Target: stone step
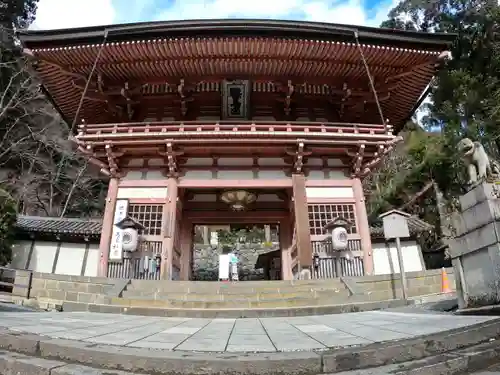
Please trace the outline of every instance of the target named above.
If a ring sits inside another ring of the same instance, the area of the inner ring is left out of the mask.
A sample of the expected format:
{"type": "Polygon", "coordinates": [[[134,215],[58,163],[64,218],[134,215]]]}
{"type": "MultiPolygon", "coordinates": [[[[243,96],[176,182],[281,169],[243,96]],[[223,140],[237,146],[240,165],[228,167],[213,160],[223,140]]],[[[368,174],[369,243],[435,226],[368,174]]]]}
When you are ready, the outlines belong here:
{"type": "Polygon", "coordinates": [[[349,296],[349,291],[345,289],[341,290],[335,290],[292,291],[268,292],[225,293],[211,294],[193,292],[195,293],[171,292],[141,292],[133,290],[131,291],[126,290],[122,293],[122,297],[132,299],[136,298],[143,299],[153,299],[151,300],[170,298],[182,300],[210,301],[233,300],[243,299],[252,300],[280,299],[295,298],[345,298],[349,296]]]}
{"type": "Polygon", "coordinates": [[[246,298],[225,300],[193,299],[186,299],[171,297],[158,298],[154,300],[143,298],[111,298],[111,304],[133,306],[138,305],[140,306],[184,308],[227,308],[270,307],[302,306],[313,306],[344,303],[356,301],[357,302],[366,301],[370,300],[362,296],[342,296],[340,297],[316,298],[301,297],[279,298],[255,299],[246,298]]]}
{"type": "Polygon", "coordinates": [[[335,304],[346,302],[347,299],[340,299],[338,300],[332,299],[328,301],[311,298],[298,298],[254,300],[244,299],[225,300],[221,301],[214,300],[210,301],[196,300],[185,300],[169,298],[167,299],[158,299],[154,300],[146,299],[112,298],[110,304],[120,306],[141,307],[164,308],[187,309],[236,309],[259,308],[284,308],[302,306],[317,306],[330,303],[335,304]]]}
{"type": "Polygon", "coordinates": [[[112,374],[121,375],[153,374],[158,375],[189,375],[193,374],[216,375],[230,374],[247,375],[314,375],[327,374],[348,375],[455,375],[486,368],[498,361],[499,343],[496,339],[500,330],[500,322],[495,320],[456,329],[393,342],[388,341],[352,347],[330,348],[330,350],[262,353],[249,352],[239,353],[207,353],[130,347],[114,345],[90,345],[86,342],[51,338],[0,329],[0,374],[75,375],[79,374],[106,375],[112,374]]]}
{"type": "Polygon", "coordinates": [[[253,281],[231,282],[215,282],[193,281],[165,281],[143,280],[132,280],[127,289],[130,290],[155,291],[160,290],[198,290],[203,291],[220,290],[229,291],[234,290],[238,291],[243,290],[262,290],[260,291],[283,289],[292,289],[296,290],[301,288],[305,289],[310,288],[345,288],[344,284],[338,279],[330,279],[326,280],[311,280],[289,281],[253,281]]]}
{"type": "Polygon", "coordinates": [[[267,293],[300,292],[305,292],[317,290],[345,290],[346,288],[344,284],[338,283],[329,283],[305,285],[300,284],[295,286],[291,285],[269,286],[264,285],[248,286],[244,285],[242,286],[231,284],[218,283],[211,286],[191,284],[177,285],[174,282],[166,285],[160,285],[138,286],[133,283],[127,286],[126,291],[135,291],[144,293],[161,292],[203,293],[204,294],[244,294],[267,293]]]}
{"type": "Polygon", "coordinates": [[[337,314],[377,310],[392,308],[405,307],[408,303],[401,300],[367,301],[363,300],[357,303],[355,300],[332,304],[323,304],[315,306],[302,306],[274,308],[186,308],[168,308],[145,306],[146,307],[134,306],[124,306],[110,304],[111,301],[105,304],[90,304],[77,302],[46,300],[31,307],[53,310],[55,308],[55,304],[62,305],[65,312],[78,311],[118,314],[123,314],[135,316],[168,317],[213,319],[218,318],[234,319],[239,318],[293,317],[315,315],[337,314]]]}
{"type": "MultiPolygon", "coordinates": [[[[472,346],[457,353],[453,353],[428,357],[418,360],[371,368],[337,373],[337,375],[420,375],[424,373],[428,375],[454,375],[467,373],[472,375],[471,371],[482,371],[472,373],[476,375],[492,375],[499,374],[499,360],[493,354],[497,345],[489,344],[472,346]],[[496,365],[492,372],[491,365],[496,365]],[[481,370],[489,370],[484,372],[481,370]]],[[[90,366],[94,364],[89,362],[89,366],[67,361],[41,358],[10,351],[0,352],[0,374],[40,374],[63,375],[81,375],[85,374],[94,375],[138,375],[138,373],[111,369],[104,364],[98,368],[90,366]]],[[[269,375],[268,371],[253,370],[244,372],[235,366],[238,374],[249,375],[269,375]]],[[[283,365],[273,362],[270,369],[283,370],[283,365]]],[[[174,372],[177,375],[190,375],[189,371],[174,372]]],[[[156,375],[169,375],[173,372],[155,372],[156,375]]],[[[203,373],[209,375],[214,374],[203,369],[203,373]]],[[[226,374],[230,373],[222,370],[216,374],[226,374]]],[[[294,372],[286,372],[290,375],[301,374],[294,372]]],[[[295,359],[290,361],[292,365],[296,363],[295,359]]],[[[294,369],[289,369],[290,363],[286,370],[291,371],[294,369]]],[[[316,375],[310,371],[310,375],[316,375]]],[[[63,355],[59,358],[65,359],[63,355]]],[[[122,367],[116,365],[117,369],[122,367]]],[[[146,375],[142,370],[142,375],[146,375]]]]}

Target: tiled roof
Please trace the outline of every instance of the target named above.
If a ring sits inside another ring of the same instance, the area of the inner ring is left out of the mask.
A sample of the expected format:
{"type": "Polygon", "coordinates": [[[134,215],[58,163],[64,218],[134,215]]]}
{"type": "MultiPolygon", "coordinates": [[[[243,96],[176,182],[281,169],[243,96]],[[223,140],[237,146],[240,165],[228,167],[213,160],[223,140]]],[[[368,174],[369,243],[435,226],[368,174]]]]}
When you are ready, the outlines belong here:
{"type": "MultiPolygon", "coordinates": [[[[18,231],[30,233],[57,234],[84,235],[99,236],[101,233],[102,223],[101,219],[60,218],[51,217],[22,216],[18,216],[16,226],[18,231]]],[[[433,226],[413,216],[408,218],[408,222],[411,235],[416,235],[422,232],[433,229],[433,226]]],[[[370,227],[370,233],[372,238],[383,238],[384,234],[381,222],[370,227]]]]}
{"type": "MultiPolygon", "coordinates": [[[[420,219],[415,216],[409,216],[407,220],[408,220],[408,224],[410,235],[414,236],[426,231],[432,230],[434,227],[430,224],[420,219]]],[[[373,224],[370,228],[370,233],[372,238],[384,238],[384,233],[381,221],[373,224]]]]}
{"type": "Polygon", "coordinates": [[[101,233],[102,223],[101,219],[62,218],[30,216],[23,216],[19,215],[17,219],[16,227],[18,231],[32,233],[55,234],[83,235],[92,236],[99,236],[101,233]]]}

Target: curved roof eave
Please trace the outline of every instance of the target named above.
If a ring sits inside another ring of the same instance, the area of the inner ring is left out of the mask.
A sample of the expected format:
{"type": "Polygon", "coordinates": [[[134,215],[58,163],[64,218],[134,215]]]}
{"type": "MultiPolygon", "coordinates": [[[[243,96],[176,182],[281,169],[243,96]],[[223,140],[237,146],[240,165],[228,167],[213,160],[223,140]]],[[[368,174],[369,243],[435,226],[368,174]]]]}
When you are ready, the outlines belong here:
{"type": "Polygon", "coordinates": [[[295,38],[333,40],[353,38],[356,31],[361,43],[386,44],[405,44],[430,48],[444,48],[452,43],[457,35],[440,33],[428,33],[361,26],[355,26],[315,22],[241,19],[215,19],[211,20],[196,20],[149,22],[98,26],[68,29],[46,30],[24,30],[19,32],[19,37],[26,47],[58,46],[72,44],[101,43],[106,32],[108,36],[108,41],[120,41],[133,39],[189,37],[232,36],[237,35],[271,37],[288,37],[295,38]]]}

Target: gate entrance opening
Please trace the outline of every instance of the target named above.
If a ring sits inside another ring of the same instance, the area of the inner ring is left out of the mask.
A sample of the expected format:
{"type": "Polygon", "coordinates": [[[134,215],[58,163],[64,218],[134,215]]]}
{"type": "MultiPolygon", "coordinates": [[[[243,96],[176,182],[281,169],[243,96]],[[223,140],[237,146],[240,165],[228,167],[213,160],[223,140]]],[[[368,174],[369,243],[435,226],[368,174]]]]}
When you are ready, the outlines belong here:
{"type": "Polygon", "coordinates": [[[221,278],[220,267],[226,266],[222,255],[231,253],[235,255],[237,259],[238,281],[257,280],[281,280],[281,250],[279,238],[279,224],[232,224],[198,224],[194,225],[192,256],[192,280],[205,281],[217,281],[221,278]]]}

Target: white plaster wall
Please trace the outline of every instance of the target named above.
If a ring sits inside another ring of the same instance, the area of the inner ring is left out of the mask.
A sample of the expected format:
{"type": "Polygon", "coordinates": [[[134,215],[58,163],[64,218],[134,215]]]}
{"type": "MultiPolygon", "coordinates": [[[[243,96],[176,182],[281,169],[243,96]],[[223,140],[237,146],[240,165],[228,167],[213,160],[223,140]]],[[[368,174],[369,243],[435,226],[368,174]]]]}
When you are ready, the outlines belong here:
{"type": "Polygon", "coordinates": [[[145,180],[161,180],[165,179],[165,176],[164,176],[162,171],[157,170],[153,170],[151,171],[147,171],[146,175],[145,176],[145,180]]]}
{"type": "Polygon", "coordinates": [[[89,247],[89,251],[88,251],[86,267],[85,266],[84,276],[94,277],[98,276],[98,272],[99,262],[100,258],[99,245],[95,244],[91,244],[89,247]]]}
{"type": "Polygon", "coordinates": [[[165,199],[167,196],[167,187],[158,187],[154,188],[150,187],[128,187],[126,188],[119,188],[117,198],[120,199],[148,198],[159,199],[165,199]]]}
{"type": "Polygon", "coordinates": [[[307,179],[312,180],[324,180],[328,178],[325,178],[325,173],[322,171],[317,170],[313,170],[309,172],[307,176],[307,179]]]}
{"type": "Polygon", "coordinates": [[[181,179],[212,179],[212,171],[208,170],[187,170],[184,175],[181,179]]]}
{"type": "Polygon", "coordinates": [[[253,172],[250,170],[239,170],[241,171],[235,170],[228,171],[219,170],[217,173],[217,178],[220,179],[225,180],[238,179],[236,180],[242,179],[246,180],[254,178],[253,177],[253,172]]]}
{"type": "Polygon", "coordinates": [[[211,158],[188,158],[184,166],[212,166],[213,164],[213,159],[211,158]]]}
{"type": "Polygon", "coordinates": [[[61,243],[59,254],[55,270],[55,274],[73,275],[80,276],[82,268],[85,254],[86,245],[83,243],[61,243]]]}
{"type": "Polygon", "coordinates": [[[9,266],[16,269],[25,269],[28,259],[32,244],[32,241],[20,241],[13,244],[12,249],[12,260],[9,266]]]}
{"type": "MultiPolygon", "coordinates": [[[[389,274],[396,274],[400,272],[395,242],[391,241],[390,243],[372,243],[372,247],[374,267],[374,275],[389,274]]],[[[421,255],[421,247],[414,241],[401,241],[404,268],[406,272],[412,272],[425,270],[425,266],[423,263],[421,255]]]]}
{"type": "MultiPolygon", "coordinates": [[[[85,253],[86,243],[61,243],[58,259],[55,269],[55,274],[76,275],[81,275],[85,253]]],[[[57,242],[39,241],[35,241],[30,263],[27,268],[37,272],[52,273],[53,266],[58,244],[57,242]]],[[[14,244],[12,249],[13,255],[13,260],[10,265],[12,268],[25,269],[32,243],[31,241],[19,241],[14,244]]],[[[90,244],[85,267],[84,276],[97,276],[100,257],[99,244],[90,244]]]]}
{"type": "Polygon", "coordinates": [[[353,189],[350,187],[306,187],[306,194],[307,198],[316,198],[314,199],[321,198],[353,198],[354,196],[353,189]]]}
{"type": "Polygon", "coordinates": [[[348,180],[349,178],[345,170],[336,170],[332,171],[329,171],[328,173],[329,179],[342,180],[348,180]]]}
{"type": "Polygon", "coordinates": [[[285,166],[285,163],[283,159],[281,158],[259,158],[258,160],[258,164],[261,166],[285,166]]]}
{"type": "Polygon", "coordinates": [[[253,159],[251,158],[220,158],[217,160],[217,164],[221,166],[242,166],[240,167],[247,166],[252,166],[253,164],[253,159]]]}
{"type": "Polygon", "coordinates": [[[143,176],[143,175],[142,171],[130,171],[126,173],[126,174],[123,178],[123,180],[141,180],[143,176]]]}
{"type": "Polygon", "coordinates": [[[46,242],[36,241],[34,246],[33,251],[28,269],[38,272],[51,273],[57,248],[58,242],[46,242]]]}
{"type": "Polygon", "coordinates": [[[282,170],[260,170],[262,171],[258,171],[258,178],[261,179],[283,179],[287,178],[286,173],[282,170]]]}
{"type": "Polygon", "coordinates": [[[310,180],[348,180],[349,178],[346,174],[344,170],[331,170],[326,172],[326,178],[324,172],[319,170],[312,170],[308,172],[307,179],[310,180]]]}

